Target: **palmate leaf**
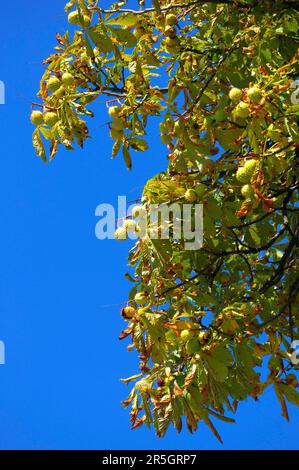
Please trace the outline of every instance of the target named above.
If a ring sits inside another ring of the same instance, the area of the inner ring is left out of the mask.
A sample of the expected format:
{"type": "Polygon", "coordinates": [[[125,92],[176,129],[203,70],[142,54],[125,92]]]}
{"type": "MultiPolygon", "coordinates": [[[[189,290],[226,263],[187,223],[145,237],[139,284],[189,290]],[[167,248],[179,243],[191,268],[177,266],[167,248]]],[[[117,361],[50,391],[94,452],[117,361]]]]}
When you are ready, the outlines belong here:
{"type": "MultiPolygon", "coordinates": [[[[105,126],[112,139],[112,157],[121,156],[127,168],[131,170],[136,153],[151,151],[151,144],[158,136],[164,146],[161,151],[161,172],[149,179],[141,192],[141,204],[150,218],[152,204],[169,206],[175,202],[181,209],[195,191],[194,202],[204,205],[204,241],[202,249],[187,250],[184,241],[173,234],[173,220],[168,221],[169,240],[140,238],[129,254],[129,266],[136,271],[127,273],[126,278],[134,284],[128,299],[131,315],[126,319],[129,323],[119,337],[132,340],[128,350],[135,348],[140,359],[138,372],[125,382],[137,381],[124,405],[131,406],[132,428],[152,424],[158,435],[163,437],[171,424],[180,432],[184,422],[193,433],[201,420],[221,439],[211,420],[215,417],[225,422],[234,421],[227,414],[237,411],[240,401],[251,397],[255,400],[273,383],[284,417],[288,418],[287,401],[298,407],[297,381],[293,378],[284,378],[286,369],[297,373],[298,369],[291,361],[292,341],[299,340],[298,217],[298,122],[299,108],[295,81],[299,74],[298,57],[299,9],[284,0],[271,1],[203,2],[186,9],[186,2],[157,1],[147,9],[140,0],[138,10],[110,2],[104,5],[85,0],[67,3],[66,11],[78,10],[81,23],[87,15],[86,27],[76,25],[74,34],[57,35],[58,46],[45,63],[46,68],[40,83],[38,110],[55,113],[57,118],[53,127],[39,121],[33,136],[34,151],[45,161],[50,161],[62,145],[70,151],[78,144],[81,148],[89,137],[89,120],[97,114],[96,102],[105,100],[109,113],[105,126]],[[49,79],[60,80],[65,72],[73,77],[72,83],[53,92],[49,79]],[[264,364],[269,370],[268,377],[262,383],[260,371],[264,364]],[[248,163],[253,170],[243,172],[248,163]]],[[[191,226],[196,226],[195,211],[191,217],[191,226]]]]}

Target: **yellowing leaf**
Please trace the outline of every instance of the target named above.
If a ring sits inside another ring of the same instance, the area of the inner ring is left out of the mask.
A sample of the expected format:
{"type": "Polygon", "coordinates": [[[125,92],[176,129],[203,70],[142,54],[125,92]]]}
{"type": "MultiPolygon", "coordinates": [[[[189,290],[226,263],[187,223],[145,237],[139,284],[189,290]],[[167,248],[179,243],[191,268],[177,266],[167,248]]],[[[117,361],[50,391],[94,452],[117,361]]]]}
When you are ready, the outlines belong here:
{"type": "Polygon", "coordinates": [[[143,151],[148,149],[148,144],[145,139],[139,138],[133,138],[131,139],[130,140],[130,147],[137,151],[143,151]]]}
{"type": "Polygon", "coordinates": [[[107,21],[107,24],[111,25],[124,26],[132,26],[136,25],[138,21],[138,16],[135,14],[129,13],[125,13],[107,21]]]}

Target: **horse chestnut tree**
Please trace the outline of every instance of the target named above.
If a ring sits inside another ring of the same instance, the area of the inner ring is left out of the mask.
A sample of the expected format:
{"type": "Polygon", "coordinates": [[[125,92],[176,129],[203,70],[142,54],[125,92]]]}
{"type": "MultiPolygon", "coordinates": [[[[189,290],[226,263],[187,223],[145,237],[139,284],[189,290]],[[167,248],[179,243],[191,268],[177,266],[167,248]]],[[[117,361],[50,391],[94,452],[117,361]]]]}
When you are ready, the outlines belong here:
{"type": "MultiPolygon", "coordinates": [[[[215,419],[231,423],[240,401],[250,398],[256,400],[270,387],[274,387],[284,417],[288,419],[287,401],[299,406],[296,372],[298,367],[292,358],[292,343],[299,339],[298,214],[298,116],[299,106],[294,89],[295,80],[298,76],[298,3],[292,0],[156,0],[149,6],[142,0],[127,8],[127,0],[102,7],[102,2],[90,0],[70,0],[66,6],[71,31],[58,36],[55,51],[45,62],[46,66],[39,91],[40,105],[35,104],[31,120],[37,125],[32,140],[38,156],[46,161],[53,158],[60,145],[71,150],[76,143],[82,147],[89,136],[88,120],[95,115],[89,108],[90,103],[107,96],[108,131],[113,139],[112,156],[122,153],[126,165],[131,169],[133,152],[147,150],[147,125],[153,115],[159,118],[159,133],[166,152],[161,158],[167,157],[168,169],[147,182],[141,195],[141,204],[133,217],[150,210],[149,204],[202,202],[204,209],[204,242],[201,249],[190,251],[170,234],[169,239],[139,238],[129,256],[129,265],[134,268],[133,285],[123,317],[128,323],[120,338],[131,338],[130,350],[136,349],[140,358],[139,373],[124,380],[134,385],[123,406],[130,406],[132,428],[145,424],[154,426],[158,435],[163,436],[171,423],[180,432],[184,421],[191,432],[196,430],[199,422],[204,422],[220,440],[214,423],[215,419]]],[[[119,239],[127,238],[125,226],[116,233],[119,239]]]]}

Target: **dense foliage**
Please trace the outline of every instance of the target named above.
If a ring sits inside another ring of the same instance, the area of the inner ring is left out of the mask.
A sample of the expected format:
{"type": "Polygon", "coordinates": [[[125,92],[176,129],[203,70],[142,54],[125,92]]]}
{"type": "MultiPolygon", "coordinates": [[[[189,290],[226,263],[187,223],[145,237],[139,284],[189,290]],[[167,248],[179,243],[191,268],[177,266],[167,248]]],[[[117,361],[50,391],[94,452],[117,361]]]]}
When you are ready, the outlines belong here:
{"type": "MultiPolygon", "coordinates": [[[[135,348],[140,355],[139,374],[123,381],[136,383],[124,405],[131,406],[132,427],[153,424],[159,436],[163,436],[171,422],[180,432],[184,415],[189,431],[197,430],[198,421],[203,420],[220,440],[211,418],[233,421],[226,413],[235,412],[240,401],[251,397],[256,400],[269,386],[274,386],[284,417],[288,418],[287,401],[299,406],[298,382],[294,373],[298,368],[291,359],[293,340],[299,340],[299,306],[298,247],[298,100],[295,80],[298,75],[299,13],[295,1],[209,0],[153,0],[149,6],[142,0],[116,3],[103,10],[100,0],[71,0],[66,7],[69,23],[76,25],[74,33],[56,34],[58,45],[47,61],[39,92],[42,104],[35,103],[31,119],[37,126],[32,138],[37,154],[46,161],[52,160],[60,144],[71,150],[76,143],[82,147],[89,134],[86,120],[93,115],[89,105],[100,96],[106,95],[114,157],[121,151],[128,169],[132,168],[132,151],[143,151],[148,148],[147,125],[152,116],[159,116],[161,138],[168,161],[168,169],[147,182],[141,198],[142,209],[148,211],[150,203],[201,202],[204,208],[204,244],[200,250],[185,250],[183,241],[171,236],[168,240],[139,238],[129,256],[129,265],[135,267],[135,275],[126,275],[133,284],[128,304],[122,313],[128,324],[120,336],[133,338],[129,350],[135,348]],[[44,148],[45,140],[50,142],[49,151],[44,148]]],[[[125,230],[134,228],[134,224],[127,221],[125,230]]]]}

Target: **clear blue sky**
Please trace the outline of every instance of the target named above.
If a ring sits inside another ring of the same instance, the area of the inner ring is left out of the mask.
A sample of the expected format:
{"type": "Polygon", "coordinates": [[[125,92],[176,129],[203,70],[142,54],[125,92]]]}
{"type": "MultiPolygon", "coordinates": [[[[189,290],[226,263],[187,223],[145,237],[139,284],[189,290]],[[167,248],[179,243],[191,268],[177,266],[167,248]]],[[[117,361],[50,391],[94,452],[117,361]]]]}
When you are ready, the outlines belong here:
{"type": "Polygon", "coordinates": [[[107,120],[104,98],[98,102],[97,118],[92,124],[94,138],[86,146],[85,151],[60,152],[51,165],[46,166],[35,156],[31,144],[30,103],[34,100],[42,70],[41,60],[51,54],[56,31],[63,33],[67,25],[64,10],[65,0],[37,1],[14,0],[1,5],[0,79],[6,83],[7,104],[0,107],[0,153],[2,162],[0,176],[1,245],[0,284],[0,339],[6,343],[6,366],[0,366],[0,449],[221,449],[290,449],[298,447],[298,411],[290,406],[291,423],[287,424],[282,418],[273,393],[269,391],[259,402],[250,401],[240,405],[236,425],[217,424],[225,444],[221,447],[208,430],[201,425],[197,434],[191,436],[185,431],[178,435],[171,430],[163,441],[146,429],[130,430],[128,412],[119,405],[129,390],[118,379],[136,372],[137,362],[133,353],[126,353],[126,344],[118,341],[118,334],[123,326],[118,307],[103,308],[108,304],[122,304],[125,300],[130,286],[123,276],[126,269],[126,255],[131,242],[99,241],[94,236],[96,206],[102,202],[115,203],[118,195],[128,195],[129,200],[137,197],[147,179],[166,166],[165,154],[159,145],[157,129],[153,126],[150,151],[145,154],[135,154],[133,171],[129,174],[120,158],[112,161],[110,157],[111,141],[104,125],[107,120]]]}

